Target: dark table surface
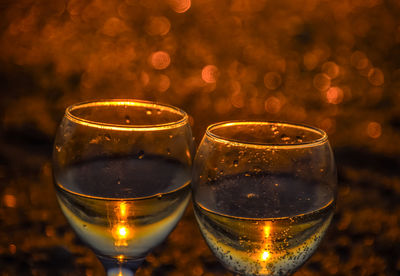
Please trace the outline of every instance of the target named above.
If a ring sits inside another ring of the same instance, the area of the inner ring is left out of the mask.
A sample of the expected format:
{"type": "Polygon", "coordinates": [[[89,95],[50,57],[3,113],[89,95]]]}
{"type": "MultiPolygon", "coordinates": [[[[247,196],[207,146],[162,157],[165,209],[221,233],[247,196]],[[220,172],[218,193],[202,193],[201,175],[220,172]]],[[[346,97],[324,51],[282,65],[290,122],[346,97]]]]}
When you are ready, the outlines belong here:
{"type": "MultiPolygon", "coordinates": [[[[66,107],[77,101],[102,98],[134,98],[160,101],[181,107],[189,113],[195,139],[199,142],[207,125],[218,121],[236,119],[281,120],[307,123],[326,130],[335,153],[339,183],[337,207],[333,221],[319,249],[295,275],[400,275],[400,3],[392,0],[346,1],[309,0],[299,1],[210,1],[206,0],[176,1],[87,0],[81,1],[48,0],[38,1],[0,1],[0,275],[105,275],[102,267],[92,252],[81,243],[67,223],[57,204],[51,176],[51,155],[54,133],[66,107]]],[[[217,262],[200,236],[190,204],[183,218],[167,240],[149,255],[136,275],[231,275],[217,262]]]]}

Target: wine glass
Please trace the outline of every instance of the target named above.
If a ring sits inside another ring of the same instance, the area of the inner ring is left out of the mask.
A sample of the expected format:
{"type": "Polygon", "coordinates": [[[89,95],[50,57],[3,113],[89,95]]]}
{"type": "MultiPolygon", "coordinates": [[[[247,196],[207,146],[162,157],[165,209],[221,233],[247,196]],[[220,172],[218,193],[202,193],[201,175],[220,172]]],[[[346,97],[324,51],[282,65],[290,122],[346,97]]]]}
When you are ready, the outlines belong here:
{"type": "Polygon", "coordinates": [[[68,221],[76,233],[95,253],[105,268],[108,275],[134,275],[147,253],[164,240],[174,228],[184,212],[190,197],[190,188],[193,142],[187,114],[178,108],[158,103],[134,100],[103,100],[76,104],[67,108],[55,139],[53,155],[53,170],[56,192],[60,207],[68,221]]]}
{"type": "Polygon", "coordinates": [[[223,265],[232,272],[244,275],[284,275],[291,274],[311,256],[318,246],[328,227],[333,216],[337,185],[336,169],[333,156],[326,133],[316,128],[298,124],[279,122],[259,122],[233,121],[217,123],[208,127],[197,152],[193,166],[192,189],[195,215],[202,234],[210,249],[223,265]]]}

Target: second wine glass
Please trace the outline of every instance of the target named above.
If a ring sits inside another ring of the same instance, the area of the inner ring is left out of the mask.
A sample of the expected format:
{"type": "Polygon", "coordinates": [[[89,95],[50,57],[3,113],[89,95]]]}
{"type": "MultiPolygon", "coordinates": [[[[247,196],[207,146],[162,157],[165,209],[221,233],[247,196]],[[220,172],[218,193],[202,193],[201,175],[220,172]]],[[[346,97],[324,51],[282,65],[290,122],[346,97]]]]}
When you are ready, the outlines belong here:
{"type": "Polygon", "coordinates": [[[108,275],[133,275],[144,259],[149,251],[162,242],[174,228],[186,208],[190,195],[190,188],[192,156],[192,137],[187,114],[180,109],[167,105],[150,102],[127,100],[105,100],[76,104],[67,109],[56,136],[53,155],[53,168],[57,197],[62,210],[77,235],[92,248],[104,266],[108,275]]]}
{"type": "Polygon", "coordinates": [[[195,215],[202,234],[211,250],[224,266],[233,272],[243,275],[284,275],[291,274],[303,264],[316,250],[332,219],[336,193],[336,170],[332,152],[325,133],[321,130],[303,125],[272,122],[226,122],[212,125],[208,128],[201,142],[194,161],[192,186],[195,215]]]}

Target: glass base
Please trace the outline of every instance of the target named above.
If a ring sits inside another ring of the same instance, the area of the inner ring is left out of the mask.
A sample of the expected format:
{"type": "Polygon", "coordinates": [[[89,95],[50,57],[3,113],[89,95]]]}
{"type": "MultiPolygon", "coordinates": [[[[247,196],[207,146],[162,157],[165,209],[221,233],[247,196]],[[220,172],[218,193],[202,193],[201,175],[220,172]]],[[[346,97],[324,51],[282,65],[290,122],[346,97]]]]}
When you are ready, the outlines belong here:
{"type": "Polygon", "coordinates": [[[134,276],[137,269],[138,269],[145,259],[145,258],[138,259],[122,260],[115,259],[97,255],[98,258],[102,264],[106,271],[107,275],[108,276],[134,276]]]}

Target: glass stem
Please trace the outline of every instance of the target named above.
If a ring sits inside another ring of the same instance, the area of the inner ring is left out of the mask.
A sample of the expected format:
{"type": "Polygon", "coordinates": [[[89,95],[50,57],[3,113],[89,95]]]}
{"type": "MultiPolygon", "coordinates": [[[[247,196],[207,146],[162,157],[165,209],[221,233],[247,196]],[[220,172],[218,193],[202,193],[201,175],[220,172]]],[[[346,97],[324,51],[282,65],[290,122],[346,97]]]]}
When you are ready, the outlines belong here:
{"type": "Polygon", "coordinates": [[[98,256],[98,258],[102,264],[105,269],[107,276],[134,276],[136,272],[136,271],[140,266],[144,260],[145,259],[127,260],[119,261],[119,260],[111,258],[109,258],[98,256]]]}

